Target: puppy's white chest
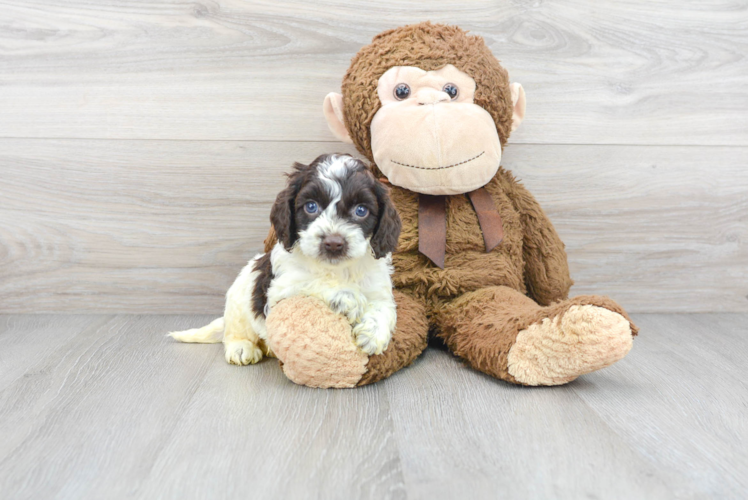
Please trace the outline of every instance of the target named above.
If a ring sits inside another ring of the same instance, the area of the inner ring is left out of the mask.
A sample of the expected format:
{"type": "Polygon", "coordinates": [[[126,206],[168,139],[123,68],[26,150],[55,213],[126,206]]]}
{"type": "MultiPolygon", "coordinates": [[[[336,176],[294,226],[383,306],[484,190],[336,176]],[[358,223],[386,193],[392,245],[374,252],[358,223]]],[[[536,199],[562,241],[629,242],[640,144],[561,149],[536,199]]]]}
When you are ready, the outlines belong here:
{"type": "Polygon", "coordinates": [[[343,279],[338,275],[322,273],[305,272],[282,273],[275,277],[268,292],[268,300],[271,307],[280,300],[297,295],[305,295],[319,298],[327,302],[331,296],[344,295],[362,295],[362,290],[358,283],[349,280],[343,279]]]}

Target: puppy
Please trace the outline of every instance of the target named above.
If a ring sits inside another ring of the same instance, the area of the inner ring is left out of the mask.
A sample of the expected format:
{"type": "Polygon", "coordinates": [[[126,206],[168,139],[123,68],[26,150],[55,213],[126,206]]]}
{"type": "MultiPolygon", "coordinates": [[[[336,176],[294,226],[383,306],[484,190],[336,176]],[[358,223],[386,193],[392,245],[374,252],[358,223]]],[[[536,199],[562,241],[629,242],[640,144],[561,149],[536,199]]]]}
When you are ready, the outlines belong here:
{"type": "Polygon", "coordinates": [[[272,355],[265,342],[267,338],[265,318],[280,300],[300,295],[319,298],[334,311],[345,316],[351,324],[356,344],[369,355],[382,353],[388,346],[397,319],[390,275],[392,271],[391,254],[396,248],[401,226],[401,222],[384,185],[377,181],[363,162],[347,155],[321,155],[308,166],[296,163],[288,177],[287,187],[277,196],[270,218],[279,240],[270,253],[256,255],[241,272],[227,293],[224,316],[201,328],[169,333],[172,338],[184,342],[215,343],[224,340],[226,362],[241,365],[259,362],[263,356],[263,348],[268,355],[272,355]]]}

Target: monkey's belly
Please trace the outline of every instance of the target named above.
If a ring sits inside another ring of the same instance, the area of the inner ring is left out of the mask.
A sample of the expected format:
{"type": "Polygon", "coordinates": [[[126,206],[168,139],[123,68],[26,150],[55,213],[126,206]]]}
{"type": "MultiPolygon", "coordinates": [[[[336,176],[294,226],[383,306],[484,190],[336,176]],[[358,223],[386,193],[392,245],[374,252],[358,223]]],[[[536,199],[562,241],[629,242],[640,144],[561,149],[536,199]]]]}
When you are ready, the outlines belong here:
{"type": "Polygon", "coordinates": [[[404,252],[393,255],[393,263],[395,270],[393,277],[393,285],[415,297],[425,300],[446,300],[457,297],[463,293],[480,289],[489,286],[507,286],[526,294],[522,257],[512,252],[503,251],[500,247],[489,253],[477,250],[466,250],[456,254],[448,254],[446,258],[445,269],[441,269],[434,265],[424,256],[417,252],[404,252]]]}

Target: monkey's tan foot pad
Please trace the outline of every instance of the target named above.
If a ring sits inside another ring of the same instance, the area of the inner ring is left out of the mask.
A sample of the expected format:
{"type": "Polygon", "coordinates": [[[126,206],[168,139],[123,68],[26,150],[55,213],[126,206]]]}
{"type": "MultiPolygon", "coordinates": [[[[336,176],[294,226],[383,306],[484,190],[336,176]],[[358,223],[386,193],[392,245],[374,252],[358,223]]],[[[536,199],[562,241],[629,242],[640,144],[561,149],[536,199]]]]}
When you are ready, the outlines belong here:
{"type": "Polygon", "coordinates": [[[634,332],[628,319],[618,313],[602,307],[591,305],[573,305],[563,313],[553,317],[544,319],[520,331],[508,355],[508,372],[521,384],[536,386],[541,385],[559,385],[567,383],[582,375],[608,366],[623,358],[631,350],[634,332]]]}
{"type": "Polygon", "coordinates": [[[268,346],[279,360],[286,376],[296,384],[319,388],[346,388],[355,387],[367,370],[368,356],[355,345],[348,320],[332,311],[319,299],[308,297],[292,297],[276,304],[267,318],[268,346]]]}

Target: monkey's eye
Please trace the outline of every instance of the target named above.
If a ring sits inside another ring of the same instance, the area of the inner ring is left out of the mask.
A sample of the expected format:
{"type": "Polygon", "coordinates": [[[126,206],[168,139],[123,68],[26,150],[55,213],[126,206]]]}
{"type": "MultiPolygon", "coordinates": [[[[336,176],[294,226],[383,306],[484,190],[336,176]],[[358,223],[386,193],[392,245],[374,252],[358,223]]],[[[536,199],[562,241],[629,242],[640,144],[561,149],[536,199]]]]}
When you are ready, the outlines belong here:
{"type": "Polygon", "coordinates": [[[403,100],[409,97],[411,91],[409,86],[404,83],[400,83],[395,87],[394,92],[394,96],[399,100],[403,100]]]}
{"type": "Polygon", "coordinates": [[[358,205],[355,210],[355,215],[358,217],[362,218],[367,216],[369,212],[368,208],[363,205],[358,205]]]}
{"type": "Polygon", "coordinates": [[[309,214],[316,214],[319,208],[317,203],[313,201],[312,201],[305,203],[304,208],[305,212],[309,214]]]}
{"type": "Polygon", "coordinates": [[[458,89],[454,84],[448,83],[443,87],[443,91],[449,95],[452,100],[456,99],[459,94],[459,90],[458,89]]]}

